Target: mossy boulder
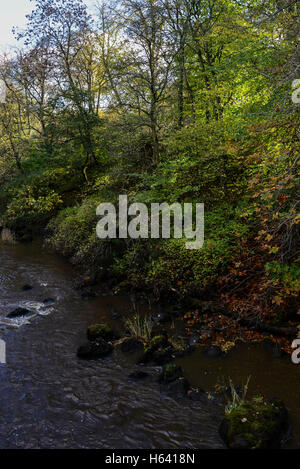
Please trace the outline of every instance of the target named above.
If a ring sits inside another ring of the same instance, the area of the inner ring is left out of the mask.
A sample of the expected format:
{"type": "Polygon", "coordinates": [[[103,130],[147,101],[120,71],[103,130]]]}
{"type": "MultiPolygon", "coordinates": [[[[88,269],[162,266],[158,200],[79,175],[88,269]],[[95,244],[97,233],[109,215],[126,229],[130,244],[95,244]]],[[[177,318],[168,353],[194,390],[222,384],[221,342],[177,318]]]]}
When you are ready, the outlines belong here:
{"type": "Polygon", "coordinates": [[[283,402],[278,399],[265,400],[261,398],[255,398],[244,403],[228,411],[220,426],[220,434],[229,449],[257,449],[280,448],[283,439],[288,429],[288,412],[283,402]]]}
{"type": "Polygon", "coordinates": [[[96,359],[105,357],[111,353],[113,349],[113,346],[109,343],[102,339],[99,339],[99,340],[91,342],[87,342],[87,343],[80,346],[77,351],[77,356],[82,359],[96,359]]]}
{"type": "Polygon", "coordinates": [[[107,341],[112,340],[114,337],[114,333],[112,329],[108,324],[104,323],[102,324],[96,324],[89,326],[87,332],[87,336],[88,340],[93,341],[100,339],[103,339],[107,341]]]}
{"type": "Polygon", "coordinates": [[[174,358],[174,348],[165,335],[160,335],[152,338],[148,346],[145,350],[145,352],[139,363],[145,363],[153,362],[157,365],[161,366],[167,363],[174,358]]]}

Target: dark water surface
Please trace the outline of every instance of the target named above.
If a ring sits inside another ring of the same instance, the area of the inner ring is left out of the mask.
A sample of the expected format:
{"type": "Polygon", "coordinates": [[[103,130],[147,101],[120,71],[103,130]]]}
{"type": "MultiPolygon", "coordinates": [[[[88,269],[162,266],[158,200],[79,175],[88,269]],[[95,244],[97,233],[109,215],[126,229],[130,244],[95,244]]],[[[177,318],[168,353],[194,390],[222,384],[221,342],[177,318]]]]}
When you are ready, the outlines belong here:
{"type": "MultiPolygon", "coordinates": [[[[130,304],[128,298],[100,296],[90,301],[83,301],[73,285],[74,273],[68,263],[56,256],[41,249],[40,244],[8,246],[0,244],[0,338],[6,341],[7,353],[7,365],[0,365],[0,448],[157,448],[223,448],[218,432],[218,427],[222,418],[223,406],[213,401],[192,402],[187,399],[174,399],[161,393],[157,382],[158,368],[150,368],[153,378],[136,384],[128,380],[128,375],[136,369],[134,359],[116,351],[105,360],[85,362],[76,358],[76,349],[85,339],[86,329],[89,324],[109,319],[112,306],[121,314],[129,312],[130,304]],[[6,315],[18,306],[26,307],[35,313],[32,317],[20,320],[7,320],[6,315]],[[45,307],[43,301],[47,298],[55,298],[55,304],[45,307]],[[28,291],[22,291],[23,284],[31,284],[35,289],[28,291]]],[[[198,385],[207,390],[216,384],[221,376],[231,376],[234,382],[244,383],[248,375],[252,374],[252,387],[250,391],[283,398],[290,410],[294,427],[294,437],[288,446],[300,448],[300,368],[285,360],[272,359],[268,352],[259,347],[242,346],[225,359],[207,359],[199,352],[181,360],[181,364],[192,385],[198,385]]]]}

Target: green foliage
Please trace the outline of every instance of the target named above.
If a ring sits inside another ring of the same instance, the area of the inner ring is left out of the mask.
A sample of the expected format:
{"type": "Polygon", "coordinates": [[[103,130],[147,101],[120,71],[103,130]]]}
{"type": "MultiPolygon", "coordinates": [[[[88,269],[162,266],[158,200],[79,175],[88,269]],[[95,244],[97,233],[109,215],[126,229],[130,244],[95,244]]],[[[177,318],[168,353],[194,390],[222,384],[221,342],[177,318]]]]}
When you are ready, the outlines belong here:
{"type": "Polygon", "coordinates": [[[60,195],[53,191],[51,191],[46,195],[34,196],[29,188],[23,192],[21,190],[16,198],[15,198],[8,204],[3,221],[7,226],[16,230],[22,230],[24,231],[31,230],[31,227],[43,225],[58,210],[62,203],[60,195]]]}
{"type": "Polygon", "coordinates": [[[140,314],[136,314],[136,315],[130,318],[126,321],[125,326],[131,334],[133,336],[137,338],[141,339],[147,344],[150,342],[151,338],[151,334],[153,326],[153,323],[150,317],[141,317],[140,314]]]}
{"type": "Polygon", "coordinates": [[[116,271],[125,275],[135,284],[142,284],[152,288],[156,291],[174,289],[182,294],[190,292],[194,289],[199,289],[203,288],[216,280],[218,275],[230,264],[232,258],[239,255],[242,239],[248,235],[249,227],[242,222],[236,211],[229,206],[225,206],[216,211],[206,213],[205,222],[205,239],[204,246],[197,250],[187,250],[185,244],[188,239],[164,239],[157,243],[143,240],[131,244],[122,259],[116,259],[115,266],[116,271]]]}
{"type": "Polygon", "coordinates": [[[225,199],[234,202],[243,189],[243,172],[235,160],[233,152],[229,145],[225,143],[226,135],[223,123],[206,124],[198,123],[184,128],[176,132],[165,141],[165,153],[162,161],[153,175],[140,175],[140,181],[138,185],[139,192],[137,196],[139,201],[152,202],[168,201],[168,202],[197,200],[198,202],[205,201],[207,208],[214,207],[225,199]]]}
{"type": "Polygon", "coordinates": [[[300,290],[300,258],[298,258],[297,262],[289,264],[284,264],[277,261],[271,262],[266,264],[265,268],[268,275],[272,280],[275,286],[281,283],[283,287],[288,294],[298,295],[300,290]]]}
{"type": "MultiPolygon", "coordinates": [[[[245,405],[248,391],[249,384],[251,377],[250,375],[247,379],[246,383],[243,387],[243,389],[242,393],[239,393],[236,389],[230,377],[229,382],[229,384],[231,396],[225,408],[225,415],[228,415],[233,411],[245,405]]],[[[256,402],[258,402],[257,400],[256,398],[256,402]]]]}
{"type": "Polygon", "coordinates": [[[97,201],[95,197],[86,199],[85,199],[81,205],[77,207],[69,207],[62,210],[54,220],[53,218],[48,225],[48,229],[51,233],[51,237],[50,241],[52,246],[58,251],[69,257],[76,255],[80,255],[79,253],[83,246],[87,247],[90,242],[96,241],[96,239],[93,235],[97,222],[96,213],[97,201]]]}

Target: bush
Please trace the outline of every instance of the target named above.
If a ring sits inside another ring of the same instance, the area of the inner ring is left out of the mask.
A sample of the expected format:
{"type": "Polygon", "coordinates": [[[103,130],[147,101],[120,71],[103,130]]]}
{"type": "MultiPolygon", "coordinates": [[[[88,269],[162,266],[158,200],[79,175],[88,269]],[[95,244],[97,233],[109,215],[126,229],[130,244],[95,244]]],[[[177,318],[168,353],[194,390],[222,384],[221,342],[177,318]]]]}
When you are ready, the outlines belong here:
{"type": "Polygon", "coordinates": [[[200,289],[205,287],[216,280],[218,276],[229,264],[234,256],[237,256],[243,240],[249,232],[249,227],[239,219],[239,213],[228,206],[214,212],[210,212],[205,215],[205,241],[203,247],[197,250],[187,250],[185,244],[187,239],[165,239],[157,241],[151,240],[142,240],[130,243],[124,257],[115,260],[115,271],[127,276],[133,284],[151,288],[155,291],[174,290],[183,294],[189,293],[195,289],[200,289]]]}

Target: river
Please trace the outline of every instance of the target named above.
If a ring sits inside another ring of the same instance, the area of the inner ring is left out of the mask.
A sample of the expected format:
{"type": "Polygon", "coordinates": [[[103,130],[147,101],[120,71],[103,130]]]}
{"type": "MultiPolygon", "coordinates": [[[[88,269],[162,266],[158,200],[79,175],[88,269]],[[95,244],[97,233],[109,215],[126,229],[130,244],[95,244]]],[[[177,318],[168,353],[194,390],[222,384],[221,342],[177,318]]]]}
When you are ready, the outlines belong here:
{"type": "MultiPolygon", "coordinates": [[[[209,400],[194,402],[184,398],[173,398],[161,392],[157,380],[160,369],[156,367],[147,368],[151,376],[143,382],[132,382],[127,377],[137,368],[133,357],[125,355],[118,350],[105,360],[81,361],[76,356],[77,347],[85,340],[87,326],[96,322],[109,321],[114,325],[110,315],[113,307],[119,314],[127,314],[131,307],[130,301],[127,297],[99,295],[90,301],[84,301],[74,287],[74,270],[65,260],[43,249],[39,243],[21,245],[0,245],[0,338],[6,342],[7,363],[0,366],[0,448],[86,448],[125,449],[142,448],[154,449],[191,448],[224,448],[218,432],[224,408],[219,401],[209,400]],[[7,314],[20,305],[35,312],[30,318],[6,319],[7,314]],[[23,284],[31,284],[34,288],[29,291],[22,291],[23,284]],[[54,303],[45,306],[44,301],[48,298],[55,299],[54,303]]],[[[288,447],[300,447],[300,366],[292,365],[289,359],[274,359],[263,347],[242,345],[223,359],[208,359],[199,351],[179,361],[192,385],[198,385],[207,390],[215,385],[219,378],[231,376],[234,382],[244,383],[248,375],[252,375],[250,392],[282,397],[289,409],[294,431],[288,447]]]]}

